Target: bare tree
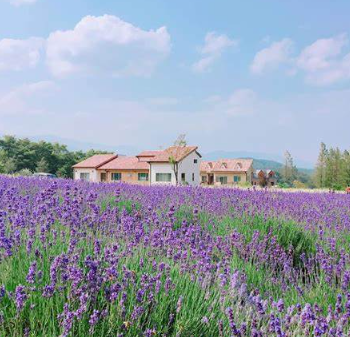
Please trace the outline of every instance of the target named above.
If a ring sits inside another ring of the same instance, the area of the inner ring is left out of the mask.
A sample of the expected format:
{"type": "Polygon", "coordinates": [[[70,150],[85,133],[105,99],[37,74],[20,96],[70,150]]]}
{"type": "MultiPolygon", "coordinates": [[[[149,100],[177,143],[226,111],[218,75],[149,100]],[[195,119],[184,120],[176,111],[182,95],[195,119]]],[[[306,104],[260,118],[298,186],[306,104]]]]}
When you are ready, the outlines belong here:
{"type": "Polygon", "coordinates": [[[174,146],[176,146],[185,147],[187,144],[186,138],[186,134],[180,134],[176,140],[174,142],[174,146]]]}
{"type": "Polygon", "coordinates": [[[176,140],[175,140],[173,149],[172,150],[169,157],[169,163],[171,164],[175,177],[176,185],[180,184],[179,183],[179,176],[178,178],[179,168],[180,164],[178,160],[180,154],[181,148],[186,147],[187,143],[186,139],[186,134],[180,134],[176,140]]]}

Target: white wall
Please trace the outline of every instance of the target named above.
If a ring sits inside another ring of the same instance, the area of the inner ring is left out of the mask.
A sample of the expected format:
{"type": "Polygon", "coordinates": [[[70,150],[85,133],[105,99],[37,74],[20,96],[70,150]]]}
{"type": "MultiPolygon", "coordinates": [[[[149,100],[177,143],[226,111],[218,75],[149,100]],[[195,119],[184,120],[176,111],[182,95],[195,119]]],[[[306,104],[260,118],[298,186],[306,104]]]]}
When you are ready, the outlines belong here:
{"type": "Polygon", "coordinates": [[[153,185],[168,185],[170,184],[175,185],[176,181],[173,169],[170,163],[150,163],[150,184],[153,185]],[[171,181],[170,183],[166,182],[157,182],[156,179],[156,173],[171,173],[171,181]]]}
{"type": "Polygon", "coordinates": [[[185,172],[185,180],[188,185],[197,186],[200,184],[200,166],[201,158],[195,151],[183,159],[184,160],[179,163],[179,182],[181,185],[181,174],[185,172]],[[194,181],[192,181],[192,175],[194,172],[194,181]],[[194,163],[195,158],[197,161],[197,163],[194,163]]]}
{"type": "MultiPolygon", "coordinates": [[[[201,158],[196,152],[192,152],[191,154],[186,157],[179,163],[179,167],[178,178],[179,184],[181,184],[181,174],[185,172],[185,180],[188,185],[196,186],[200,184],[200,166],[201,158]],[[192,181],[192,175],[194,172],[194,181],[192,181]],[[197,159],[197,163],[195,165],[194,160],[197,159]]],[[[151,163],[150,168],[150,182],[152,185],[159,184],[170,184],[175,185],[176,183],[175,175],[171,163],[151,163]],[[171,183],[160,182],[156,182],[156,173],[171,173],[171,183]]]]}
{"type": "Polygon", "coordinates": [[[74,180],[80,180],[80,173],[89,173],[90,175],[90,180],[88,181],[95,182],[100,182],[100,177],[99,173],[96,169],[80,168],[75,168],[74,171],[74,176],[73,174],[74,180]]]}

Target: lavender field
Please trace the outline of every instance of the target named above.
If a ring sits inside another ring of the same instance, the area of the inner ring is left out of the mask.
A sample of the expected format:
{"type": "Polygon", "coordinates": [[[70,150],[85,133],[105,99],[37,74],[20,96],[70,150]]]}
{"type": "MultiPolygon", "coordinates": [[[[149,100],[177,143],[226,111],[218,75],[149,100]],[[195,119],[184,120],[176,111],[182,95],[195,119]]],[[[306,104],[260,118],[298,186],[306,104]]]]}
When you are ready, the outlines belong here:
{"type": "Polygon", "coordinates": [[[116,184],[93,184],[63,180],[39,180],[31,178],[8,178],[0,176],[0,336],[114,336],[207,336],[349,336],[350,330],[350,196],[342,194],[285,193],[247,190],[176,187],[144,187],[116,184]]]}

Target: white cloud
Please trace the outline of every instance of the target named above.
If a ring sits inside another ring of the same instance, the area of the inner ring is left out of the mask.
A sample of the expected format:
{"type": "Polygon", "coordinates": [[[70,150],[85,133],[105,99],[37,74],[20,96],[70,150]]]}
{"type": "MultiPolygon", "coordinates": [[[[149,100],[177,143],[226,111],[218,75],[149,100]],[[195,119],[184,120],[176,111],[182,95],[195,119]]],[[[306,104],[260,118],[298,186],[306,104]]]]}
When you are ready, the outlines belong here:
{"type": "Polygon", "coordinates": [[[37,2],[37,0],[10,0],[10,3],[13,5],[18,7],[19,6],[31,4],[33,4],[37,2]]]}
{"type": "Polygon", "coordinates": [[[105,15],[100,17],[88,16],[84,17],[75,27],[73,30],[52,32],[47,41],[47,65],[54,76],[61,77],[80,72],[88,73],[103,72],[117,76],[133,75],[136,76],[147,76],[151,74],[158,63],[164,59],[169,53],[171,48],[170,40],[170,36],[166,28],[162,27],[156,30],[145,31],[126,22],[115,16],[105,15]]]}
{"type": "Polygon", "coordinates": [[[256,94],[253,90],[244,88],[235,90],[229,97],[225,98],[218,96],[212,96],[206,99],[204,103],[212,104],[212,108],[217,112],[224,113],[229,116],[244,116],[253,114],[258,111],[258,106],[261,102],[256,94]]]}
{"type": "Polygon", "coordinates": [[[36,115],[40,114],[45,113],[41,105],[41,101],[46,95],[51,93],[55,90],[56,86],[53,82],[49,81],[42,81],[33,83],[25,84],[6,93],[0,94],[0,116],[13,115],[36,115]]]}
{"type": "Polygon", "coordinates": [[[350,79],[350,53],[344,56],[342,54],[344,47],[347,46],[349,42],[346,34],[341,34],[331,38],[317,40],[312,44],[304,48],[297,60],[297,66],[306,73],[306,80],[312,84],[323,85],[331,84],[344,79],[350,79]]]}
{"type": "Polygon", "coordinates": [[[280,41],[274,42],[268,47],[261,50],[256,54],[250,68],[252,73],[259,74],[263,73],[267,69],[276,68],[281,64],[290,62],[294,44],[292,40],[288,38],[285,38],[280,41]]]}
{"type": "Polygon", "coordinates": [[[333,38],[325,39],[320,39],[304,49],[301,53],[297,61],[298,66],[302,69],[311,72],[329,68],[332,64],[334,62],[334,58],[340,54],[343,48],[348,42],[347,38],[345,34],[342,34],[333,38]]]}
{"type": "Polygon", "coordinates": [[[214,32],[208,32],[205,38],[205,42],[204,46],[200,50],[200,54],[203,56],[200,60],[193,64],[192,68],[196,72],[203,72],[209,69],[212,64],[219,58],[220,58],[224,51],[230,47],[235,47],[239,44],[238,40],[234,40],[223,34],[219,35],[214,32]]]}
{"type": "Polygon", "coordinates": [[[35,67],[38,63],[40,59],[40,54],[44,44],[44,39],[33,37],[26,40],[4,39],[0,40],[0,71],[9,70],[15,71],[19,71],[27,68],[31,68],[35,67]]]}
{"type": "Polygon", "coordinates": [[[257,74],[261,74],[268,68],[275,68],[281,64],[285,64],[289,67],[286,72],[287,75],[292,76],[301,71],[304,75],[307,83],[315,85],[329,85],[341,81],[350,80],[350,53],[344,53],[344,49],[350,43],[346,34],[341,34],[330,38],[319,39],[302,50],[298,57],[292,58],[291,56],[293,49],[293,42],[289,39],[285,39],[274,43],[269,47],[262,50],[257,53],[251,66],[251,71],[257,74]]]}
{"type": "Polygon", "coordinates": [[[227,104],[228,107],[226,111],[229,115],[251,114],[256,112],[256,107],[258,99],[256,94],[253,90],[249,89],[239,89],[234,92],[229,98],[227,104]]]}

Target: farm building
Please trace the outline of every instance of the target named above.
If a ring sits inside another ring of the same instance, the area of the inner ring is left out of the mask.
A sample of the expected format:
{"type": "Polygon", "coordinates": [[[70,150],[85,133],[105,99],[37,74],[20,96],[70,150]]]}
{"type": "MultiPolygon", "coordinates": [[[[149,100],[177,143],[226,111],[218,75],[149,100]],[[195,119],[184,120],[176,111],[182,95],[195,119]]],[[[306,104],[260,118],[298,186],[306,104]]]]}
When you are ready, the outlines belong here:
{"type": "Polygon", "coordinates": [[[272,170],[265,170],[259,169],[261,170],[256,170],[253,174],[252,180],[252,184],[255,186],[259,186],[263,187],[267,186],[268,187],[272,187],[276,185],[277,184],[277,180],[275,172],[272,170]]]}
{"type": "Polygon", "coordinates": [[[102,172],[98,170],[101,166],[105,164],[118,157],[117,155],[113,154],[97,154],[99,155],[94,155],[81,162],[78,163],[73,166],[73,178],[76,180],[83,180],[93,182],[99,182],[103,180],[103,175],[101,176],[102,172]]]}
{"type": "Polygon", "coordinates": [[[251,183],[252,179],[253,171],[253,159],[221,159],[217,161],[203,161],[200,168],[201,184],[204,185],[237,185],[241,183],[251,183]]]}
{"type": "Polygon", "coordinates": [[[74,172],[74,179],[79,179],[94,182],[123,182],[144,185],[169,184],[172,185],[190,185],[195,186],[200,184],[200,166],[201,156],[198,152],[196,146],[173,146],[164,150],[152,151],[145,151],[134,157],[129,157],[114,155],[95,155],[73,166],[74,172]]]}

